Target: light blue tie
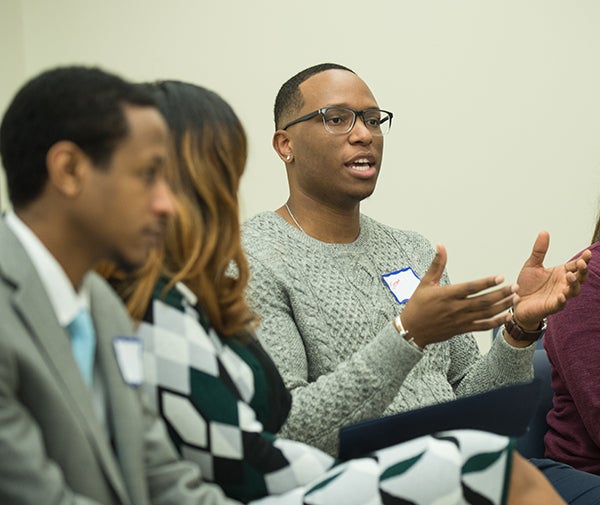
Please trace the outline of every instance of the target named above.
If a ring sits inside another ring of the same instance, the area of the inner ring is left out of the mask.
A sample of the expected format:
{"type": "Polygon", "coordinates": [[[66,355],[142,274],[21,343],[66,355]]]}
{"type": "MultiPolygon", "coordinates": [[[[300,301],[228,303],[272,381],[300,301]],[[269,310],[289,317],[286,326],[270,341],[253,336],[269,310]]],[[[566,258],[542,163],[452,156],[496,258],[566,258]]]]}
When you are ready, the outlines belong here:
{"type": "Polygon", "coordinates": [[[87,309],[81,309],[73,321],[67,327],[71,337],[71,345],[73,354],[83,376],[84,380],[88,386],[92,386],[94,365],[95,347],[95,333],[90,313],[87,309]]]}

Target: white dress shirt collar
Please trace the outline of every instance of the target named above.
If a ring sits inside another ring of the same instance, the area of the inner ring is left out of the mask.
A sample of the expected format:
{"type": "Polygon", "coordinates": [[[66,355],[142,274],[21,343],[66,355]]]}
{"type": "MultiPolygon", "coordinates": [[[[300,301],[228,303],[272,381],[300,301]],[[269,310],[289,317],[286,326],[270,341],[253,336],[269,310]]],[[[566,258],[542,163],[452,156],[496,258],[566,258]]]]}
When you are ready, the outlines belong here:
{"type": "Polygon", "coordinates": [[[84,288],[78,293],[74,288],[64,270],[56,259],[27,225],[13,212],[9,211],[5,216],[6,223],[16,236],[23,246],[32,262],[43,284],[51,302],[52,307],[61,326],[66,327],[76,316],[82,308],[89,308],[89,294],[84,288]]]}

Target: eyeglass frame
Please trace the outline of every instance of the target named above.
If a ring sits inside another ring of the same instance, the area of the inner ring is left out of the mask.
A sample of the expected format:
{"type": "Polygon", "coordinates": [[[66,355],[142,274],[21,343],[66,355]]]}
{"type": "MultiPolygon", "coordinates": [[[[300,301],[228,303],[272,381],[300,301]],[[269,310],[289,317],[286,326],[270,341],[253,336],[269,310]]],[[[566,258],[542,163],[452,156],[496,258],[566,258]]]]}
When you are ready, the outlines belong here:
{"type": "Polygon", "coordinates": [[[281,130],[285,130],[291,126],[311,119],[320,114],[322,118],[324,127],[327,132],[336,135],[341,135],[349,133],[355,125],[357,116],[359,116],[365,125],[374,135],[381,136],[386,135],[383,133],[378,135],[375,133],[367,126],[364,115],[367,112],[376,110],[388,115],[389,123],[388,133],[391,129],[393,116],[393,113],[389,111],[377,108],[370,108],[359,111],[347,107],[339,106],[326,106],[302,116],[286,124],[281,130]],[[347,131],[343,132],[333,132],[329,130],[325,122],[325,113],[331,109],[340,109],[350,111],[353,115],[353,119],[351,124],[347,131]]]}

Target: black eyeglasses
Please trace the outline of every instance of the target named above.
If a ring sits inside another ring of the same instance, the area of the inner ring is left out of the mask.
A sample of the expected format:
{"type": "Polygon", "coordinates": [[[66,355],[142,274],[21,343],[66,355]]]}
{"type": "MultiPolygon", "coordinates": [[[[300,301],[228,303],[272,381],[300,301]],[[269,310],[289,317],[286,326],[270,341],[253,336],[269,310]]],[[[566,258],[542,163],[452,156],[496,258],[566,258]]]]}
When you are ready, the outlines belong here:
{"type": "Polygon", "coordinates": [[[318,115],[322,116],[324,127],[329,133],[336,134],[345,134],[351,131],[354,126],[357,116],[360,116],[364,124],[370,131],[372,135],[381,136],[386,134],[390,131],[393,116],[392,112],[374,108],[359,111],[343,107],[332,106],[328,107],[324,107],[296,119],[286,124],[282,129],[285,130],[291,126],[298,123],[309,120],[318,115]]]}

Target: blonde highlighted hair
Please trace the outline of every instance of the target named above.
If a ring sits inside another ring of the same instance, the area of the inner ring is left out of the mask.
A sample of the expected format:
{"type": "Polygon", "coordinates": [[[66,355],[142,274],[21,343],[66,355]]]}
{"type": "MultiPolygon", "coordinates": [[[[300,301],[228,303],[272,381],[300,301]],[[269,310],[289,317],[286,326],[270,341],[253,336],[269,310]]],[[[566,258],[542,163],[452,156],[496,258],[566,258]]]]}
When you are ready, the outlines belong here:
{"type": "Polygon", "coordinates": [[[247,139],[240,121],[230,106],[217,94],[202,87],[177,81],[163,81],[142,86],[154,95],[169,127],[171,138],[171,150],[167,176],[175,197],[177,210],[176,215],[168,224],[162,245],[139,271],[128,274],[106,266],[100,269],[123,298],[133,318],[141,320],[149,303],[157,280],[163,275],[169,279],[168,290],[180,280],[195,294],[216,330],[224,336],[247,337],[257,324],[257,318],[245,302],[244,293],[248,281],[249,267],[241,246],[238,198],[237,194],[247,157],[247,139]]]}

